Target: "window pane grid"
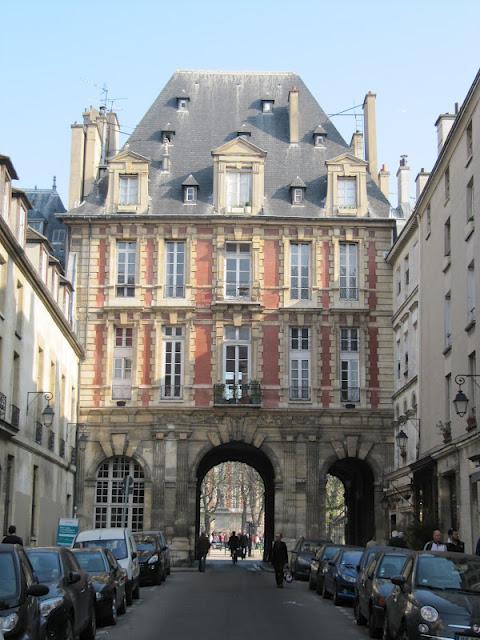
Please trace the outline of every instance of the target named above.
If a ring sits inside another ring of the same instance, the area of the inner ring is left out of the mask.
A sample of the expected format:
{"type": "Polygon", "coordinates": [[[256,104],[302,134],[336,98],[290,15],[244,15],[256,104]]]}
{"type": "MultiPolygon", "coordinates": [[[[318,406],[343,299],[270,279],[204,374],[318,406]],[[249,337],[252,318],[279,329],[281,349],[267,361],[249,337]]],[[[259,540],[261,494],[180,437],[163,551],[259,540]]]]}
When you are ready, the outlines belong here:
{"type": "Polygon", "coordinates": [[[134,175],[124,175],[120,177],[120,193],[119,204],[123,205],[138,204],[138,176],[134,175]]]}
{"type": "Polygon", "coordinates": [[[185,295],[185,242],[166,242],[166,296],[174,298],[183,298],[185,295]]]}
{"type": "Polygon", "coordinates": [[[339,207],[352,208],[356,208],[357,204],[357,200],[356,177],[339,177],[337,180],[337,199],[339,207]]]}
{"type": "Polygon", "coordinates": [[[124,457],[115,457],[103,463],[98,469],[96,489],[96,501],[94,515],[95,526],[99,528],[112,527],[119,527],[128,526],[134,530],[143,528],[144,496],[144,475],[140,465],[131,459],[124,457]],[[132,492],[126,501],[123,491],[124,480],[129,474],[134,480],[132,492]]]}
{"type": "Polygon", "coordinates": [[[305,243],[291,243],[291,272],[290,276],[291,280],[291,299],[309,299],[310,295],[310,245],[305,243]]]}
{"type": "Polygon", "coordinates": [[[136,263],[136,242],[122,242],[117,242],[117,286],[116,288],[117,296],[122,297],[134,297],[135,293],[136,263]]]}
{"type": "Polygon", "coordinates": [[[356,243],[340,243],[340,298],[343,299],[358,300],[358,248],[356,243]]]}

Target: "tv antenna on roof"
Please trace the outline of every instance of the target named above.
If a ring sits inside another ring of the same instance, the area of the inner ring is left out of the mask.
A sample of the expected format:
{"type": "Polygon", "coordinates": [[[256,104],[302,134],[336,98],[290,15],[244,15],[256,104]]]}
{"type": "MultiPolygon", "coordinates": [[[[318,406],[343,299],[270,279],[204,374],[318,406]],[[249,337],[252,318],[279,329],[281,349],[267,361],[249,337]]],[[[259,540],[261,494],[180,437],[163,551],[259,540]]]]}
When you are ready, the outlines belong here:
{"type": "Polygon", "coordinates": [[[108,98],[109,91],[108,87],[105,82],[101,88],[102,99],[101,104],[105,111],[113,111],[114,102],[122,100],[126,100],[126,98],[108,98]]]}

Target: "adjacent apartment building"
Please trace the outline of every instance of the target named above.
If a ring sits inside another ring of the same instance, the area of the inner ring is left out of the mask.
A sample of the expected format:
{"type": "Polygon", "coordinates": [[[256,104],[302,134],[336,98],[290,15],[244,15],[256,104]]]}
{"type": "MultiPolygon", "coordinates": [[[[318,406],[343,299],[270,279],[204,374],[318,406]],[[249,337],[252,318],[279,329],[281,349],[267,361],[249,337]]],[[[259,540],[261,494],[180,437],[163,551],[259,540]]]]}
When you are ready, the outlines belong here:
{"type": "Polygon", "coordinates": [[[300,78],[292,73],[229,73],[178,71],[173,75],[120,152],[114,135],[119,126],[115,115],[91,108],[72,129],[70,210],[61,217],[70,229],[72,254],[77,257],[77,316],[80,339],[87,350],[81,373],[78,503],[82,526],[106,527],[127,524],[134,529],[164,527],[179,555],[191,554],[199,524],[201,482],[210,468],[229,460],[245,462],[259,471],[265,484],[265,532],[267,547],[276,528],[290,541],[304,533],[320,536],[325,530],[325,483],[329,473],[343,480],[349,516],[345,535],[349,542],[365,542],[375,533],[381,539],[386,527],[382,508],[384,472],[393,462],[391,395],[393,362],[391,332],[392,277],[384,256],[391,245],[394,226],[388,201],[379,186],[387,183],[377,168],[375,94],[365,95],[365,145],[358,131],[347,145],[300,78]]]}
{"type": "Polygon", "coordinates": [[[27,215],[32,206],[24,192],[11,184],[18,177],[10,157],[1,155],[0,160],[0,524],[3,534],[13,522],[20,536],[29,544],[54,544],[58,518],[72,515],[74,503],[74,469],[75,426],[77,418],[79,360],[83,351],[72,330],[71,304],[72,288],[46,237],[27,226],[27,215]]]}

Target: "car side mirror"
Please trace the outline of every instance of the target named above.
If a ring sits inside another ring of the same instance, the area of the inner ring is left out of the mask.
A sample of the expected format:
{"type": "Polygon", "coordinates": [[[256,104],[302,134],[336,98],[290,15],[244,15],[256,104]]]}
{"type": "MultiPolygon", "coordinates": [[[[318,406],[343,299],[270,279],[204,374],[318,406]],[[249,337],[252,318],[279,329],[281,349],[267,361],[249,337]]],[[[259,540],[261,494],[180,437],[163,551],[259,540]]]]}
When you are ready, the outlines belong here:
{"type": "Polygon", "coordinates": [[[391,582],[395,585],[399,587],[403,590],[406,584],[406,578],[403,576],[395,576],[391,578],[391,582]]]}
{"type": "Polygon", "coordinates": [[[136,552],[132,552],[131,556],[134,561],[137,557],[137,553],[136,552]]]}
{"type": "Polygon", "coordinates": [[[33,584],[28,588],[27,593],[28,596],[40,597],[48,594],[49,592],[49,588],[47,585],[39,584],[33,584]]]}
{"type": "Polygon", "coordinates": [[[81,576],[79,573],[71,571],[69,575],[69,582],[70,584],[74,584],[80,581],[81,580],[81,576]]]}

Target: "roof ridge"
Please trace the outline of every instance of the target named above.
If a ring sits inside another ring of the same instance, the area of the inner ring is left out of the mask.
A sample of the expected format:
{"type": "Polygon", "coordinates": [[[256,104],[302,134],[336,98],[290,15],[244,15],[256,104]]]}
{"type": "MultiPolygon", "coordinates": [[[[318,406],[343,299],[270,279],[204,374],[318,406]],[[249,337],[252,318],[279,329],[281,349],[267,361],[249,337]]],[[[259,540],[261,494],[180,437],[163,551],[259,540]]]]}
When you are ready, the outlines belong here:
{"type": "Polygon", "coordinates": [[[263,76],[276,76],[280,75],[289,76],[298,76],[298,73],[293,72],[289,71],[277,71],[279,72],[271,71],[227,71],[223,70],[203,69],[176,69],[174,73],[191,74],[200,74],[223,75],[240,75],[263,76]]]}

